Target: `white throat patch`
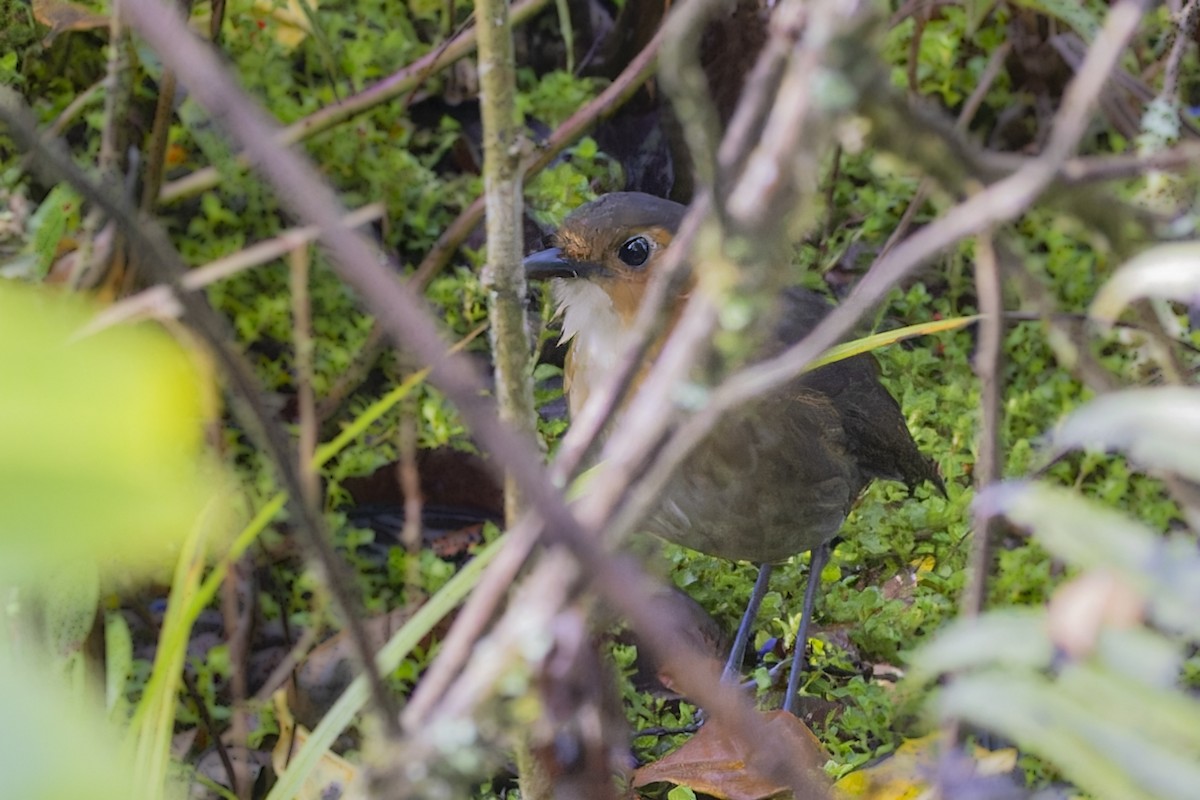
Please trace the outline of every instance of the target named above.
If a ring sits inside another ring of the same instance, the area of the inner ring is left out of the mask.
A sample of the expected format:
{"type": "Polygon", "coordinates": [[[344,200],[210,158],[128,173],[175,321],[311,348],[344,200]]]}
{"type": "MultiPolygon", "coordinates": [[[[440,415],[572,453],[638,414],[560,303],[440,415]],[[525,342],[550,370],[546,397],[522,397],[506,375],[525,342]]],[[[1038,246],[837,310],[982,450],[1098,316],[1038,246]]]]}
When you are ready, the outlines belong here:
{"type": "MultiPolygon", "coordinates": [[[[615,367],[625,344],[626,332],[608,294],[596,284],[584,279],[554,279],[552,283],[552,290],[562,321],[562,342],[572,342],[573,376],[573,396],[586,398],[594,387],[588,383],[587,376],[601,376],[609,374],[615,367]],[[576,394],[575,388],[583,391],[576,394]]],[[[571,403],[571,415],[577,415],[579,402],[571,403]]]]}

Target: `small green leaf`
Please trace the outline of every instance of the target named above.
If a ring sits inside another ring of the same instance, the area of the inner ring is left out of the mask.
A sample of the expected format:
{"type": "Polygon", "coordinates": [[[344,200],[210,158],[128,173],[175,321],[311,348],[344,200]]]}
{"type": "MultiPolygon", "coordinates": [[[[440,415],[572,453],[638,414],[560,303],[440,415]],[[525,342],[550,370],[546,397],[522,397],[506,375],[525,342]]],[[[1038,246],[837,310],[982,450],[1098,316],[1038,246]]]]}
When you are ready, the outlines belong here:
{"type": "Polygon", "coordinates": [[[980,314],[920,323],[891,330],[853,340],[830,348],[808,366],[807,371],[811,371],[823,366],[915,337],[957,330],[981,319],[980,314]]]}
{"type": "Polygon", "coordinates": [[[37,259],[36,277],[40,278],[46,275],[58,254],[58,250],[68,231],[78,227],[80,220],[80,199],[77,193],[67,185],[61,184],[53,188],[30,218],[29,226],[33,233],[32,241],[30,246],[37,259]]]}
{"type": "Polygon", "coordinates": [[[132,635],[127,622],[120,613],[110,612],[105,615],[105,700],[110,720],[123,722],[126,718],[126,708],[125,693],[133,667],[132,635]]]}

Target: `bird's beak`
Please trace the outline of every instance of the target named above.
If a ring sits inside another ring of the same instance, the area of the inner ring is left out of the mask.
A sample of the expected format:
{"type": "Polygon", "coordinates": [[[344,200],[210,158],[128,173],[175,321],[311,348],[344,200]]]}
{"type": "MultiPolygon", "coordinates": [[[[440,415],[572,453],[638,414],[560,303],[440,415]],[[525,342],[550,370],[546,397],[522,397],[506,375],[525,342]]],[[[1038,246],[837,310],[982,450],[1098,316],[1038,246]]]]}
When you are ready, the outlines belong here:
{"type": "Polygon", "coordinates": [[[584,278],[601,272],[602,268],[595,263],[578,261],[565,257],[560,248],[551,248],[528,255],[523,261],[526,277],[530,279],[565,278],[584,278]]]}

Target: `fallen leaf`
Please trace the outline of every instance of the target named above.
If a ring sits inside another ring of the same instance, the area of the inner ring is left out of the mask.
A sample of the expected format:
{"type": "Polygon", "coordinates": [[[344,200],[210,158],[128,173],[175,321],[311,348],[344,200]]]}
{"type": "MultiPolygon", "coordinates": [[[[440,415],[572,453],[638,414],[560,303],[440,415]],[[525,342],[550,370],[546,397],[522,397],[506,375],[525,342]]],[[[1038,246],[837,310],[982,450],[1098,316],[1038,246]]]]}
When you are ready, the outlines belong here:
{"type": "MultiPolygon", "coordinates": [[[[755,772],[747,743],[733,737],[714,720],[710,720],[683,746],[657,762],[645,766],[635,771],[632,786],[641,787],[656,783],[670,783],[723,800],[763,800],[788,793],[791,789],[755,772]]],[[[830,757],[810,729],[792,714],[780,711],[762,713],[763,737],[788,747],[795,755],[795,762],[813,773],[817,780],[824,781],[823,766],[830,757]]]]}
{"type": "Polygon", "coordinates": [[[70,31],[83,31],[109,27],[110,17],[95,12],[81,5],[63,0],[32,0],[33,17],[40,23],[47,26],[51,29],[44,39],[46,45],[62,33],[70,31]]]}

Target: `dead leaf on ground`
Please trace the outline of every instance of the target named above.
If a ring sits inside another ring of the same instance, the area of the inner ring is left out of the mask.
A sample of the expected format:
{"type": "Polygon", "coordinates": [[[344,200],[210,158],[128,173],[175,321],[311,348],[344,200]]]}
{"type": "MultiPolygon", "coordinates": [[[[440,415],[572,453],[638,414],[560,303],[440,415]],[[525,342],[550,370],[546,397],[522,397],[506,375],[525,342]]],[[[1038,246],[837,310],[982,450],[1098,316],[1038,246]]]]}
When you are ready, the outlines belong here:
{"type": "Polygon", "coordinates": [[[34,18],[40,23],[47,26],[51,29],[44,39],[44,43],[49,44],[56,36],[69,31],[84,31],[109,27],[110,19],[107,15],[99,14],[84,6],[64,0],[33,0],[32,7],[34,18]]]}
{"type": "MultiPolygon", "coordinates": [[[[688,742],[663,759],[638,769],[634,774],[633,787],[640,787],[663,782],[685,787],[721,800],[764,800],[786,794],[791,789],[753,771],[747,745],[754,746],[736,739],[720,727],[715,720],[710,720],[688,742]]],[[[795,762],[813,773],[817,779],[824,780],[822,769],[829,756],[813,733],[794,715],[782,711],[762,713],[762,735],[776,744],[788,747],[795,755],[795,762]]]]}

